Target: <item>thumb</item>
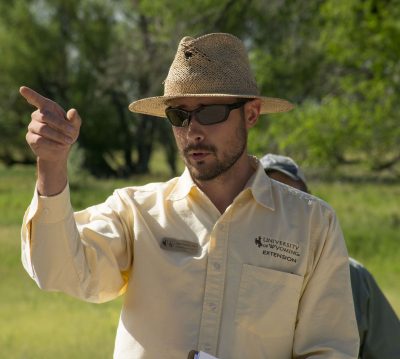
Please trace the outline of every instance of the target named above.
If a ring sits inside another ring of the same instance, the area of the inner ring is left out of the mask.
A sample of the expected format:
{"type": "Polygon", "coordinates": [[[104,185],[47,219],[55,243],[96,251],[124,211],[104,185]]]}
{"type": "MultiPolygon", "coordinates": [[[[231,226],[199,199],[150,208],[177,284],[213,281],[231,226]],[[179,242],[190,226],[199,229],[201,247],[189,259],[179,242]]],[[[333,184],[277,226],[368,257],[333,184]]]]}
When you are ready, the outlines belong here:
{"type": "Polygon", "coordinates": [[[79,129],[81,125],[81,118],[77,110],[75,109],[69,109],[66,115],[68,121],[70,121],[73,126],[79,129]]]}

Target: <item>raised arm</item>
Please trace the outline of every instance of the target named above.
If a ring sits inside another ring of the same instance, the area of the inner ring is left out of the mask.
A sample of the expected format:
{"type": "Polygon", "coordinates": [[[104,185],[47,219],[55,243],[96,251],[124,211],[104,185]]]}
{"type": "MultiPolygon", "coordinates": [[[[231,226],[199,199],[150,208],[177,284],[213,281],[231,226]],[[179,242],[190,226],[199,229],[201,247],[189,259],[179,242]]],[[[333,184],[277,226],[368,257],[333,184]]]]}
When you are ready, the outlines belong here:
{"type": "Polygon", "coordinates": [[[58,194],[64,189],[67,182],[67,164],[69,152],[73,143],[77,141],[81,124],[81,120],[78,113],[75,109],[71,109],[66,112],[55,102],[41,95],[28,87],[22,86],[19,93],[32,105],[37,109],[32,113],[26,139],[31,149],[37,157],[37,187],[39,194],[46,196],[50,196],[58,194]]]}

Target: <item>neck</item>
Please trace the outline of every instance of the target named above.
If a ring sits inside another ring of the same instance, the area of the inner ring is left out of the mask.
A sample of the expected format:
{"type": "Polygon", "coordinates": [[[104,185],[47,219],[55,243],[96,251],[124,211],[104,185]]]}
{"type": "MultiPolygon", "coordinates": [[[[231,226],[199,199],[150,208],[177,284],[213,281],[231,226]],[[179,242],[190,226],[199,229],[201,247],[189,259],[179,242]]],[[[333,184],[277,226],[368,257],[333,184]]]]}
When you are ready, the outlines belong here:
{"type": "Polygon", "coordinates": [[[226,209],[243,189],[246,184],[255,171],[254,167],[252,165],[252,159],[246,153],[242,158],[237,161],[230,169],[213,180],[203,181],[195,181],[201,190],[206,194],[221,213],[224,213],[226,209]]]}

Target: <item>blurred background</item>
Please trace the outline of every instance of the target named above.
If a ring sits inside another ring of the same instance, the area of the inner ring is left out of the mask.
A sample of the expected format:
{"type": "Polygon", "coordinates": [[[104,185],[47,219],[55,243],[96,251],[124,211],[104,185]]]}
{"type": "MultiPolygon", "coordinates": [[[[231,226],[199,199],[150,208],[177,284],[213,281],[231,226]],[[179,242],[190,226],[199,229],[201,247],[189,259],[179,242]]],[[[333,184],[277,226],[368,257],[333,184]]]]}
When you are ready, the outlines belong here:
{"type": "Polygon", "coordinates": [[[351,256],[363,263],[373,274],[397,313],[400,314],[400,133],[399,119],[400,109],[400,0],[220,0],[165,1],[159,0],[12,0],[0,2],[0,340],[0,357],[10,358],[111,358],[121,300],[101,305],[83,303],[62,294],[41,292],[23,271],[20,261],[19,234],[22,217],[33,193],[35,177],[35,160],[25,142],[25,134],[32,110],[18,94],[20,85],[27,85],[66,108],[77,108],[83,120],[80,138],[72,152],[70,166],[73,205],[76,210],[104,200],[114,188],[166,179],[179,174],[182,168],[167,120],[129,113],[128,104],[135,99],[162,94],[164,80],[180,39],[184,36],[197,36],[211,32],[229,32],[243,39],[249,51],[251,64],[263,95],[288,99],[297,105],[296,109],[288,113],[264,116],[250,135],[249,151],[258,156],[271,152],[288,155],[294,158],[306,173],[312,193],[329,202],[337,212],[351,256]]]}

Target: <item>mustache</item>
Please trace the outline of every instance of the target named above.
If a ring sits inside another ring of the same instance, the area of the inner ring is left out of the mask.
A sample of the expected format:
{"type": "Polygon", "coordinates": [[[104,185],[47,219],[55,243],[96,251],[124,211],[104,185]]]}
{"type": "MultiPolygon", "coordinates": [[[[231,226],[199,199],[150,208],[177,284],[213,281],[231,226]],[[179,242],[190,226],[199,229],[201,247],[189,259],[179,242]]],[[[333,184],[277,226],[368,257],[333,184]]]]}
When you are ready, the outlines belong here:
{"type": "Polygon", "coordinates": [[[209,152],[216,153],[217,151],[216,147],[212,145],[198,144],[199,145],[193,144],[186,146],[183,151],[183,152],[186,156],[190,151],[199,152],[209,152]]]}

